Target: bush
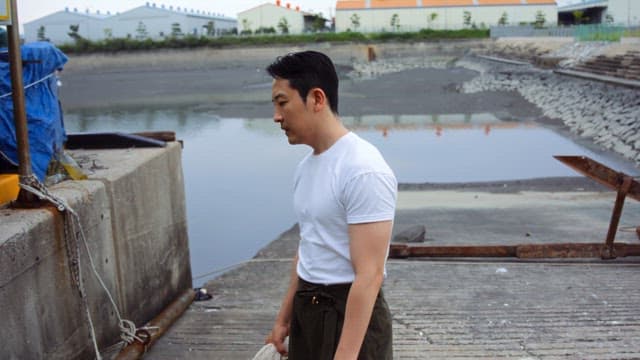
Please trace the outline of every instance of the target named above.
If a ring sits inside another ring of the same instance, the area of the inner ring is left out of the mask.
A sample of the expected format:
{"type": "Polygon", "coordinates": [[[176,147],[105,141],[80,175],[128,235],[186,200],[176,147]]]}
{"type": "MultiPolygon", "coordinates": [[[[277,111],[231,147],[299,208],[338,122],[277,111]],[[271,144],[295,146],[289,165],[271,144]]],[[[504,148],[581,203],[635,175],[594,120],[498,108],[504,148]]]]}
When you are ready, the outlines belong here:
{"type": "Polygon", "coordinates": [[[0,48],[4,47],[8,47],[8,35],[6,30],[2,27],[0,27],[0,48]]]}
{"type": "Polygon", "coordinates": [[[58,47],[66,53],[86,53],[103,52],[112,53],[120,51],[140,51],[167,48],[177,49],[185,48],[211,47],[216,48],[243,45],[303,44],[308,43],[331,42],[335,43],[348,42],[357,42],[361,43],[385,41],[422,41],[448,39],[483,38],[489,38],[489,30],[483,29],[441,30],[423,29],[418,32],[385,32],[365,34],[350,31],[341,33],[325,32],[301,34],[291,34],[279,35],[275,34],[275,29],[269,28],[258,32],[254,35],[249,32],[242,31],[241,36],[231,35],[216,37],[212,37],[189,35],[178,37],[172,36],[159,40],[148,39],[140,40],[132,38],[111,38],[98,41],[90,41],[85,39],[77,40],[73,43],[68,43],[58,47]]]}

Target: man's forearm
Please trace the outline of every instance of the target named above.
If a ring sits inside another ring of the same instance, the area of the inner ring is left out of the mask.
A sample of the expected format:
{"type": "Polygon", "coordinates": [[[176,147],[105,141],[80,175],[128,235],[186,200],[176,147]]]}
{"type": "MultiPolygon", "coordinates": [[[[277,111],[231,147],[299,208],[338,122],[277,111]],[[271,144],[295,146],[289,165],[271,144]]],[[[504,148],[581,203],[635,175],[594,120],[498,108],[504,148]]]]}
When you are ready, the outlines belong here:
{"type": "Polygon", "coordinates": [[[334,360],[353,359],[357,359],[358,354],[363,342],[372,314],[373,309],[384,277],[381,275],[357,276],[352,284],[347,300],[345,315],[341,336],[335,356],[334,360]]]}
{"type": "Polygon", "coordinates": [[[293,259],[290,275],[289,287],[284,297],[279,311],[270,334],[264,342],[272,342],[281,354],[285,354],[287,350],[284,344],[285,337],[289,334],[289,330],[293,309],[293,300],[298,284],[298,278],[296,269],[297,267],[297,256],[293,259]]]}
{"type": "Polygon", "coordinates": [[[283,299],[280,310],[276,319],[276,322],[286,323],[287,325],[290,321],[293,307],[293,298],[297,289],[298,285],[297,266],[298,258],[296,254],[292,262],[290,273],[290,279],[288,288],[286,293],[283,299]]]}

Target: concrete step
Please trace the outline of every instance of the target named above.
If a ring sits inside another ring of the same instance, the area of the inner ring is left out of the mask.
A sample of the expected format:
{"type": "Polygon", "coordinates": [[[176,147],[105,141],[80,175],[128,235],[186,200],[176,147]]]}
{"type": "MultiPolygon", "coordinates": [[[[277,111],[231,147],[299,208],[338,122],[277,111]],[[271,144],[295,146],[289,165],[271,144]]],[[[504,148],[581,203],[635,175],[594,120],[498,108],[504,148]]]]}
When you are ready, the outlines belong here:
{"type": "Polygon", "coordinates": [[[615,61],[608,61],[601,60],[597,61],[588,61],[585,63],[590,64],[591,64],[599,66],[608,67],[619,67],[621,66],[621,62],[615,61]]]}
{"type": "Polygon", "coordinates": [[[597,70],[586,68],[575,67],[574,70],[584,72],[596,74],[601,75],[610,76],[614,76],[604,71],[597,70]]]}
{"type": "Polygon", "coordinates": [[[586,69],[590,69],[594,71],[606,72],[610,72],[615,73],[619,68],[614,68],[601,66],[591,65],[583,65],[582,68],[586,69]]]}
{"type": "Polygon", "coordinates": [[[620,68],[622,64],[618,63],[613,63],[593,62],[586,62],[585,65],[594,67],[605,68],[620,68]]]}

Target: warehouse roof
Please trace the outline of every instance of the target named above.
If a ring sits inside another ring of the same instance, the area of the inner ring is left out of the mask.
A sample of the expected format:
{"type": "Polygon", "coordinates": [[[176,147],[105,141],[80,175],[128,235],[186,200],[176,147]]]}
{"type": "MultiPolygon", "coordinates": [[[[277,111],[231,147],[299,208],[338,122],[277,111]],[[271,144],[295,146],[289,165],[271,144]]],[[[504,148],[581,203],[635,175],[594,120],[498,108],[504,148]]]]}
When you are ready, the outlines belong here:
{"type": "Polygon", "coordinates": [[[338,0],[336,6],[336,10],[365,9],[403,8],[437,7],[456,6],[484,6],[507,5],[556,5],[556,0],[338,0]]]}

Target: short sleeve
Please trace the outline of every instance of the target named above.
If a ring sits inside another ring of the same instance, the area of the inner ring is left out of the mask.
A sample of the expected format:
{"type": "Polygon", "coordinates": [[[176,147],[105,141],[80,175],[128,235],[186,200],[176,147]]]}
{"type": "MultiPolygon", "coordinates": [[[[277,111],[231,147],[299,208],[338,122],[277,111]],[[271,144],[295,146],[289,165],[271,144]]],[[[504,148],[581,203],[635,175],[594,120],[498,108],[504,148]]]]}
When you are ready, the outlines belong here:
{"type": "Polygon", "coordinates": [[[349,181],[344,188],[342,196],[347,216],[347,223],[354,224],[372,222],[385,221],[394,219],[397,196],[397,182],[394,176],[391,174],[375,172],[368,172],[356,176],[349,181]]]}

